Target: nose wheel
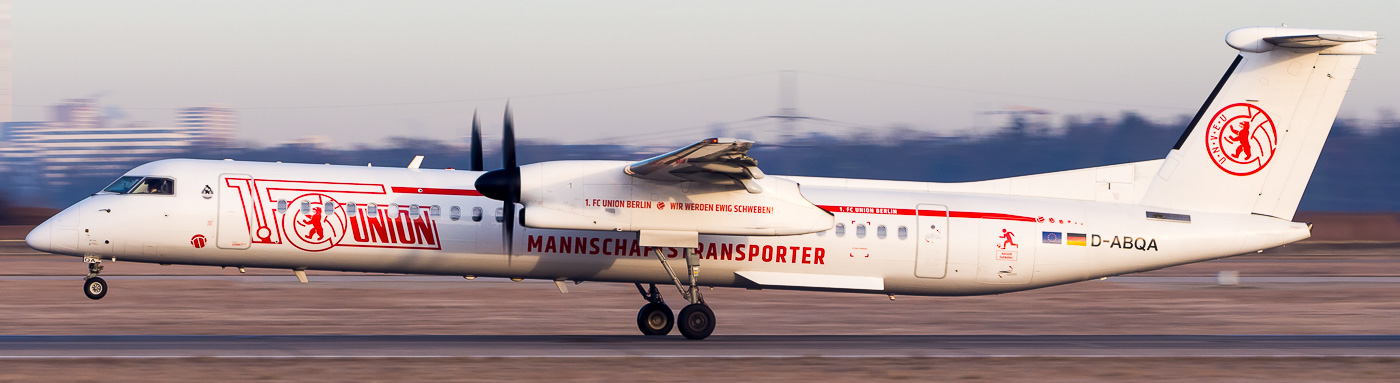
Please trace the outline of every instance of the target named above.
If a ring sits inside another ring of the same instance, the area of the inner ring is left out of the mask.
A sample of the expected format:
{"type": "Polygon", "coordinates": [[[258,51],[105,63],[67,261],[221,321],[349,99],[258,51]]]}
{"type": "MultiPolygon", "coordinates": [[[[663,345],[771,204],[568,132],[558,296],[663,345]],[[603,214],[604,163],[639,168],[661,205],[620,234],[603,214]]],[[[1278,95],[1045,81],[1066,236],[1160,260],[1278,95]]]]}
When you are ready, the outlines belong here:
{"type": "Polygon", "coordinates": [[[107,284],[103,278],[98,277],[86,278],[84,284],[84,293],[89,299],[96,300],[103,298],[107,292],[107,284]]]}
{"type": "Polygon", "coordinates": [[[92,257],[85,257],[84,261],[88,264],[89,272],[85,278],[83,288],[83,292],[89,299],[96,300],[102,299],[106,294],[108,290],[107,284],[103,278],[97,276],[103,269],[100,258],[92,257]]]}

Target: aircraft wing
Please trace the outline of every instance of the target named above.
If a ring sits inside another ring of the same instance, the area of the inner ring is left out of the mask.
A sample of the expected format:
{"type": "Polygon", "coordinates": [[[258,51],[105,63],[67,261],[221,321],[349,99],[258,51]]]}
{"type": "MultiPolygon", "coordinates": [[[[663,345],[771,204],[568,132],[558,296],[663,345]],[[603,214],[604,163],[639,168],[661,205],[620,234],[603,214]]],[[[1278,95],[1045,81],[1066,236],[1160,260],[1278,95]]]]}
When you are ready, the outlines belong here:
{"type": "Polygon", "coordinates": [[[764,178],[764,174],[757,166],[757,161],[745,153],[754,145],[752,141],[730,138],[710,138],[671,152],[629,165],[623,170],[630,176],[649,180],[667,182],[680,182],[689,181],[713,184],[733,184],[741,186],[751,193],[761,193],[764,189],[752,180],[764,178]]]}

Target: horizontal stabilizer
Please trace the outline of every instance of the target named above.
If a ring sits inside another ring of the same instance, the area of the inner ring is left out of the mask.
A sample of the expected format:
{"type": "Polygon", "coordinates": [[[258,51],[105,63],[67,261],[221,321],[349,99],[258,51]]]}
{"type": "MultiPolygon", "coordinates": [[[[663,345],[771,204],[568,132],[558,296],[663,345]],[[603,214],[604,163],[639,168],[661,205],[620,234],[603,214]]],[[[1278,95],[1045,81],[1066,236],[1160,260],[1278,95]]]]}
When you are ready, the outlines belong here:
{"type": "Polygon", "coordinates": [[[1277,46],[1295,48],[1328,47],[1340,45],[1345,43],[1367,41],[1375,38],[1371,38],[1334,34],[1318,34],[1316,35],[1286,36],[1263,38],[1264,41],[1277,46]]]}
{"type": "Polygon", "coordinates": [[[736,275],[760,285],[767,286],[778,286],[852,290],[870,290],[879,291],[884,289],[883,279],[876,277],[850,276],[842,275],[812,274],[757,271],[737,271],[736,275]]]}
{"type": "Polygon", "coordinates": [[[1262,53],[1272,51],[1276,48],[1301,49],[1316,49],[1317,53],[1327,55],[1367,55],[1376,53],[1378,33],[1371,31],[1331,30],[1279,27],[1249,27],[1233,30],[1226,35],[1226,44],[1243,52],[1254,53],[1262,53]]]}

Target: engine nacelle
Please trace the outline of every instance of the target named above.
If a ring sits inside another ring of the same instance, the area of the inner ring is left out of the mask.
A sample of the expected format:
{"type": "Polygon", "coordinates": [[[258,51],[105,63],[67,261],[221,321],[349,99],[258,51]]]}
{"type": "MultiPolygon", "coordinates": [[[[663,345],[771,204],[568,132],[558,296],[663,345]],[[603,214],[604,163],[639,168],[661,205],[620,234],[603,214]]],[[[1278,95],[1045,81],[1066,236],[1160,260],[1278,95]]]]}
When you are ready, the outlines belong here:
{"type": "Polygon", "coordinates": [[[757,181],[764,191],[753,194],[742,187],[698,182],[671,182],[647,180],[627,175],[623,170],[629,163],[620,161],[553,161],[520,166],[520,201],[526,208],[522,225],[535,228],[624,231],[658,230],[687,231],[717,235],[797,235],[827,230],[834,226],[834,216],[805,199],[801,194],[797,183],[778,177],[766,177],[757,181]]]}

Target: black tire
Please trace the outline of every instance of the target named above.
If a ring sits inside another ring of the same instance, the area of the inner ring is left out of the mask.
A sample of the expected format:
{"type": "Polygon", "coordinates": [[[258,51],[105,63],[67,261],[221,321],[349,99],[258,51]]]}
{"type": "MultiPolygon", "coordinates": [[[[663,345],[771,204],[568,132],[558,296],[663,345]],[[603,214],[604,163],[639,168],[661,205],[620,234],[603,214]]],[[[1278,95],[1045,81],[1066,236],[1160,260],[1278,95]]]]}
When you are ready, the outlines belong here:
{"type": "Polygon", "coordinates": [[[696,340],[704,339],[711,335],[715,328],[716,320],[714,313],[706,304],[692,304],[683,308],[680,313],[677,326],[683,336],[689,339],[696,340]]]}
{"type": "Polygon", "coordinates": [[[638,326],[642,333],[646,335],[657,335],[655,336],[667,335],[672,329],[675,323],[675,318],[669,306],[664,303],[650,303],[643,306],[638,314],[637,321],[638,326]]]}
{"type": "Polygon", "coordinates": [[[102,299],[106,294],[108,290],[107,282],[99,277],[93,277],[85,280],[83,288],[85,294],[89,299],[96,300],[102,299]]]}

